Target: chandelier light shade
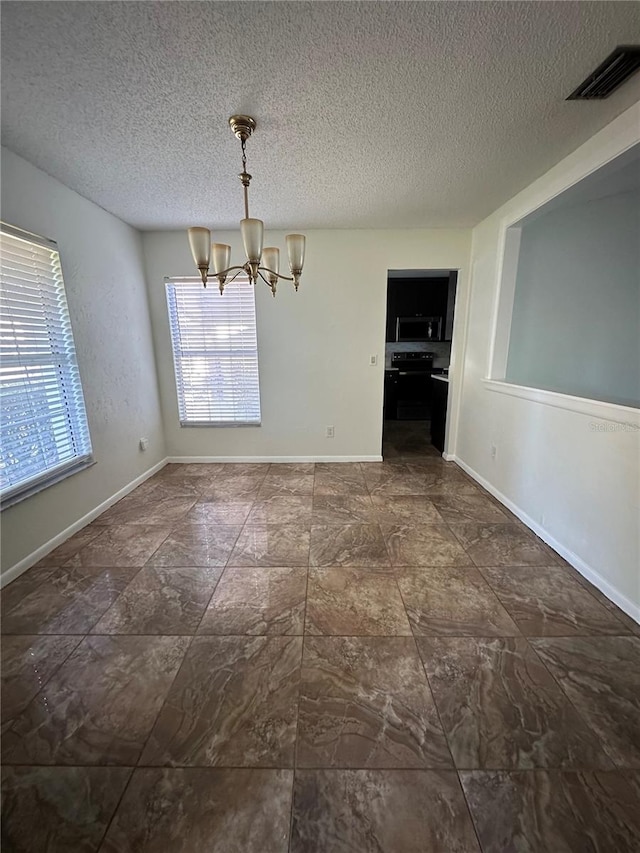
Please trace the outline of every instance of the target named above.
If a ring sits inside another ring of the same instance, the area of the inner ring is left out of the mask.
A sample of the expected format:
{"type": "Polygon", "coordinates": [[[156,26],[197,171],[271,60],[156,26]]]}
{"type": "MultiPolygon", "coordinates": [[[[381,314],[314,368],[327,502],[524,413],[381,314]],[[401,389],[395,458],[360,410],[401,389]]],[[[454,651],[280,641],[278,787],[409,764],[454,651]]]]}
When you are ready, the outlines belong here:
{"type": "Polygon", "coordinates": [[[245,218],[241,220],[240,227],[246,258],[245,264],[230,266],[231,248],[228,244],[211,243],[211,231],[203,227],[192,227],[188,229],[188,238],[194,262],[199,271],[205,288],[209,279],[216,277],[221,295],[229,275],[231,281],[243,272],[247,275],[251,283],[255,284],[259,278],[269,286],[275,297],[278,280],[292,281],[297,292],[304,264],[305,246],[305,235],[289,233],[286,237],[290,276],[279,274],[279,249],[275,247],[263,248],[264,234],[264,222],[249,216],[248,190],[252,176],[246,171],[246,141],[255,130],[256,122],[251,116],[235,115],[228,120],[232,130],[242,144],[242,172],[238,175],[243,187],[245,218]],[[213,263],[213,275],[208,271],[213,263]]]}

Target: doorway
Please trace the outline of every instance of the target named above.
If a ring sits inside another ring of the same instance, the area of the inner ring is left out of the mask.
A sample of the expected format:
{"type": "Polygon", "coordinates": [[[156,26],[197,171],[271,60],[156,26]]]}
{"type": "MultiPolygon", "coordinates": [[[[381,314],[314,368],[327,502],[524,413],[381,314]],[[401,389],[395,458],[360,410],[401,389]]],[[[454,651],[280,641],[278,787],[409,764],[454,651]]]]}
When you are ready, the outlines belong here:
{"type": "Polygon", "coordinates": [[[409,460],[427,456],[441,455],[444,449],[449,372],[458,270],[435,269],[431,270],[388,270],[382,455],[385,460],[409,460]]]}

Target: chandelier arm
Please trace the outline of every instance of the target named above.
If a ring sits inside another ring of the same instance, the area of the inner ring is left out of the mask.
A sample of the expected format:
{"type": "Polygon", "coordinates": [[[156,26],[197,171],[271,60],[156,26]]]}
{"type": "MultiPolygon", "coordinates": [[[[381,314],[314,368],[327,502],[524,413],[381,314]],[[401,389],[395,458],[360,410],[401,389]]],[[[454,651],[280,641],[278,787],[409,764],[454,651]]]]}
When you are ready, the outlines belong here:
{"type": "Polygon", "coordinates": [[[258,271],[264,271],[271,275],[275,276],[279,279],[290,281],[294,281],[294,277],[288,277],[278,273],[266,267],[258,267],[258,271]]]}
{"type": "Polygon", "coordinates": [[[259,276],[270,289],[272,286],[271,284],[264,275],[260,271],[260,269],[267,269],[265,268],[259,268],[258,273],[259,276]]]}
{"type": "Polygon", "coordinates": [[[209,272],[207,275],[207,280],[212,280],[216,278],[220,275],[226,275],[232,271],[235,270],[241,271],[244,270],[246,271],[244,266],[236,265],[228,268],[218,273],[213,273],[209,272]]]}
{"type": "Polygon", "coordinates": [[[238,270],[230,279],[227,283],[227,284],[233,282],[242,272],[246,273],[246,269],[242,266],[238,267],[233,267],[229,268],[229,271],[236,269],[238,270]]]}

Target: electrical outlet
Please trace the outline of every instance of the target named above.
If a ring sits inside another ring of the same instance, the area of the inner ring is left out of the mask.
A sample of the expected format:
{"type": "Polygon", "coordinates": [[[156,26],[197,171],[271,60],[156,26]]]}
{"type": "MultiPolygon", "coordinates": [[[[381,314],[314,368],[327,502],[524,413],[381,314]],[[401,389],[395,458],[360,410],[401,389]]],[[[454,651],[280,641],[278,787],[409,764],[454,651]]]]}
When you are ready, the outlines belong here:
{"type": "Polygon", "coordinates": [[[495,444],[491,444],[490,451],[491,458],[495,460],[497,455],[497,447],[495,444]]]}
{"type": "Polygon", "coordinates": [[[329,424],[326,428],[326,437],[329,438],[334,438],[335,433],[334,426],[329,424]]]}
{"type": "Polygon", "coordinates": [[[370,366],[376,366],[377,364],[377,356],[378,355],[374,354],[370,356],[370,360],[369,362],[370,366]]]}
{"type": "Polygon", "coordinates": [[[139,447],[141,451],[145,451],[147,450],[149,445],[149,439],[145,437],[141,437],[139,443],[139,447]]]}

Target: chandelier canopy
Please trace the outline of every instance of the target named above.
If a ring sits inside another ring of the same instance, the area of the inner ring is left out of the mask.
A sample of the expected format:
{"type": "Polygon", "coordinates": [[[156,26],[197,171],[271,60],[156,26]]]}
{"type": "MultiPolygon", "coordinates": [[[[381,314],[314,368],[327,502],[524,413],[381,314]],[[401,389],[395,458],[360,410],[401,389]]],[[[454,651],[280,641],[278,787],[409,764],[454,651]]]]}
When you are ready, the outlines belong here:
{"type": "Polygon", "coordinates": [[[192,227],[188,229],[188,236],[193,259],[200,273],[205,288],[209,279],[217,278],[221,295],[230,273],[234,273],[228,281],[232,281],[244,271],[253,285],[260,279],[268,285],[275,297],[277,283],[279,279],[293,282],[296,292],[299,286],[304,262],[305,248],[305,236],[300,234],[288,234],[286,240],[291,277],[279,273],[279,258],[280,250],[276,247],[263,247],[264,231],[264,221],[250,217],[248,194],[251,176],[247,171],[246,142],[256,128],[256,122],[252,117],[243,115],[232,115],[228,122],[236,137],[240,140],[242,149],[242,171],[238,176],[243,187],[245,218],[239,222],[247,261],[243,265],[230,266],[231,247],[226,244],[212,243],[210,230],[203,227],[192,227]],[[214,274],[208,273],[212,259],[214,274]]]}

